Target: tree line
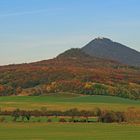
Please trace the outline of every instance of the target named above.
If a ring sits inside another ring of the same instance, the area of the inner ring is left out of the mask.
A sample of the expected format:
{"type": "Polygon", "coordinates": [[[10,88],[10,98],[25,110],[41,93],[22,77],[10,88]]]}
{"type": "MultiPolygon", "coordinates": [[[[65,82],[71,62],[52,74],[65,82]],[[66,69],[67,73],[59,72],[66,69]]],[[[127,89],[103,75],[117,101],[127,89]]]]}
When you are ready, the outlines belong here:
{"type": "MultiPolygon", "coordinates": [[[[61,123],[62,122],[67,122],[67,119],[66,121],[65,117],[69,117],[72,118],[68,121],[71,122],[90,122],[89,119],[91,117],[95,117],[97,118],[97,122],[102,122],[106,123],[119,122],[117,123],[125,122],[127,121],[127,117],[125,112],[113,111],[106,111],[108,110],[103,111],[98,108],[97,108],[92,111],[83,110],[79,110],[75,108],[72,109],[64,111],[50,111],[45,109],[39,110],[29,110],[31,111],[17,109],[12,111],[1,111],[0,114],[1,116],[5,116],[5,115],[14,117],[13,118],[13,121],[18,121],[16,120],[21,119],[21,121],[28,120],[28,122],[31,118],[32,117],[49,117],[51,116],[60,118],[61,123]],[[79,118],[86,118],[84,119],[76,120],[77,116],[79,118]],[[62,116],[65,118],[61,118],[62,116]]],[[[50,118],[49,121],[51,122],[50,118]]]]}
{"type": "Polygon", "coordinates": [[[140,99],[140,71],[139,69],[125,68],[103,68],[93,67],[95,68],[77,67],[76,66],[72,67],[63,65],[57,67],[57,64],[53,66],[52,66],[50,62],[49,66],[42,64],[35,65],[31,64],[31,65],[10,66],[4,67],[0,67],[0,96],[21,95],[29,95],[31,96],[44,95],[48,93],[69,92],[80,94],[95,95],[107,95],[116,96],[133,99],[140,99]]]}

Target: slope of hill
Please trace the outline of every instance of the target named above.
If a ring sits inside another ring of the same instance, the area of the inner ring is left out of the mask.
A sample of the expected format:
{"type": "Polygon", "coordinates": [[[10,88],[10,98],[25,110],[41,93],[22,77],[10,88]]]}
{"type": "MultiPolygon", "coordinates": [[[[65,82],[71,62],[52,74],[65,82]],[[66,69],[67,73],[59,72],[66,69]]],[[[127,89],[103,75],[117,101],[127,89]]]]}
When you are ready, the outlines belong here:
{"type": "Polygon", "coordinates": [[[121,67],[125,66],[120,63],[116,61],[107,59],[100,58],[91,56],[82,51],[81,49],[77,48],[73,48],[71,49],[70,49],[59,55],[57,57],[55,60],[60,61],[62,61],[63,65],[65,64],[65,66],[71,66],[73,65],[74,67],[78,67],[80,66],[86,68],[105,67],[103,68],[108,67],[117,67],[121,66],[119,67],[123,66],[121,67]]]}
{"type": "Polygon", "coordinates": [[[127,65],[124,65],[116,61],[112,60],[95,57],[89,55],[84,52],[80,49],[71,49],[61,54],[57,57],[53,59],[36,62],[27,64],[13,65],[4,66],[0,67],[0,96],[15,95],[45,95],[49,93],[55,93],[66,92],[82,94],[93,95],[106,95],[117,96],[134,99],[140,99],[140,68],[136,67],[131,67],[127,65]]]}
{"type": "Polygon", "coordinates": [[[112,40],[105,38],[97,38],[93,40],[92,41],[82,48],[82,52],[83,51],[91,56],[92,56],[108,59],[114,60],[124,64],[135,66],[140,66],[140,52],[137,51],[127,47],[126,46],[116,42],[113,42],[112,40]]]}

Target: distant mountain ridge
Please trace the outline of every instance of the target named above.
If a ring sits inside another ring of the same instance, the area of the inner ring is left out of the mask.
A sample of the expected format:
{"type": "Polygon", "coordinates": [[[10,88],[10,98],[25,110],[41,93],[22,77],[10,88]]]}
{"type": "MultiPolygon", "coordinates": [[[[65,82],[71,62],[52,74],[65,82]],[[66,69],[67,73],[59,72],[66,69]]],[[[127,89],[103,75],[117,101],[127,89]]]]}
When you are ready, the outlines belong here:
{"type": "Polygon", "coordinates": [[[107,59],[109,59],[117,61],[121,63],[133,66],[140,66],[140,52],[137,51],[126,46],[119,43],[113,41],[107,38],[96,38],[90,42],[81,49],[82,51],[91,56],[107,59]]]}

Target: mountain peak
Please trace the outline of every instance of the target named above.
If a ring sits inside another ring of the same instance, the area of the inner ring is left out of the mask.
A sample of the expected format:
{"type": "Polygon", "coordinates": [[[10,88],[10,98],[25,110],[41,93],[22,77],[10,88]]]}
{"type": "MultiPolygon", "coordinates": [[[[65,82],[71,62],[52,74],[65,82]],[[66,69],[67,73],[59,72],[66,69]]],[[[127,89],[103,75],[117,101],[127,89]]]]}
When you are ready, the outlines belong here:
{"type": "Polygon", "coordinates": [[[100,36],[94,39],[99,40],[107,39],[109,38],[101,37],[100,36]]]}
{"type": "Polygon", "coordinates": [[[139,52],[128,47],[119,43],[115,42],[110,39],[102,37],[97,37],[99,38],[96,38],[83,47],[82,50],[84,52],[91,56],[96,57],[98,57],[106,59],[114,60],[124,64],[135,66],[140,66],[140,52],[139,52]]]}
{"type": "Polygon", "coordinates": [[[95,41],[108,42],[113,42],[111,39],[103,37],[98,37],[96,38],[90,42],[95,41]]]}
{"type": "Polygon", "coordinates": [[[100,40],[104,39],[104,37],[98,37],[94,39],[100,40]]]}

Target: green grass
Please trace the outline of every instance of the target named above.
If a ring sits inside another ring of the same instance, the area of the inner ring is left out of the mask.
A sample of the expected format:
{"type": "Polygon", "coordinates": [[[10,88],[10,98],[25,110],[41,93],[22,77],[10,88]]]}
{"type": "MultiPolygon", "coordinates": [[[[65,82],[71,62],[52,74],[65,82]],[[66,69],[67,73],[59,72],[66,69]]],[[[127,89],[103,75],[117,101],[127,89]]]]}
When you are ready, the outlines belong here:
{"type": "Polygon", "coordinates": [[[139,140],[140,138],[140,125],[119,124],[78,124],[50,123],[1,123],[0,126],[0,139],[3,140],[139,140]]]}
{"type": "Polygon", "coordinates": [[[33,109],[39,109],[43,107],[45,107],[50,110],[66,110],[72,108],[84,109],[91,110],[97,107],[104,109],[121,110],[125,110],[132,107],[139,109],[140,107],[140,101],[138,101],[127,99],[117,97],[105,96],[78,96],[74,94],[65,94],[67,95],[62,94],[58,95],[54,94],[47,96],[14,96],[4,97],[0,97],[0,107],[3,111],[4,109],[11,110],[12,110],[17,108],[30,110],[33,109]]]}
{"type": "Polygon", "coordinates": [[[102,96],[98,95],[92,96],[67,96],[63,94],[60,95],[62,96],[57,96],[53,94],[51,97],[51,95],[47,96],[14,96],[0,97],[0,102],[12,102],[10,101],[17,102],[23,102],[21,101],[30,102],[39,102],[43,103],[48,102],[74,102],[95,103],[114,103],[131,104],[139,104],[140,106],[140,101],[132,100],[118,97],[108,96],[102,96]]]}
{"type": "MultiPolygon", "coordinates": [[[[13,117],[9,116],[4,116],[6,120],[0,123],[0,140],[140,140],[140,125],[130,124],[113,124],[93,123],[89,124],[85,123],[75,123],[77,124],[69,123],[58,123],[58,119],[54,118],[51,118],[53,122],[51,123],[47,123],[47,117],[37,117],[39,118],[32,117],[30,122],[12,122],[13,117]]],[[[83,96],[72,94],[65,94],[67,95],[61,94],[54,94],[47,96],[20,96],[0,97],[0,108],[3,110],[7,109],[8,110],[17,108],[30,110],[33,109],[41,109],[43,106],[50,110],[65,110],[73,108],[83,109],[87,110],[91,110],[97,107],[104,109],[118,110],[118,111],[122,110],[126,110],[129,108],[140,109],[140,101],[136,101],[117,97],[105,96],[83,96]]]]}

